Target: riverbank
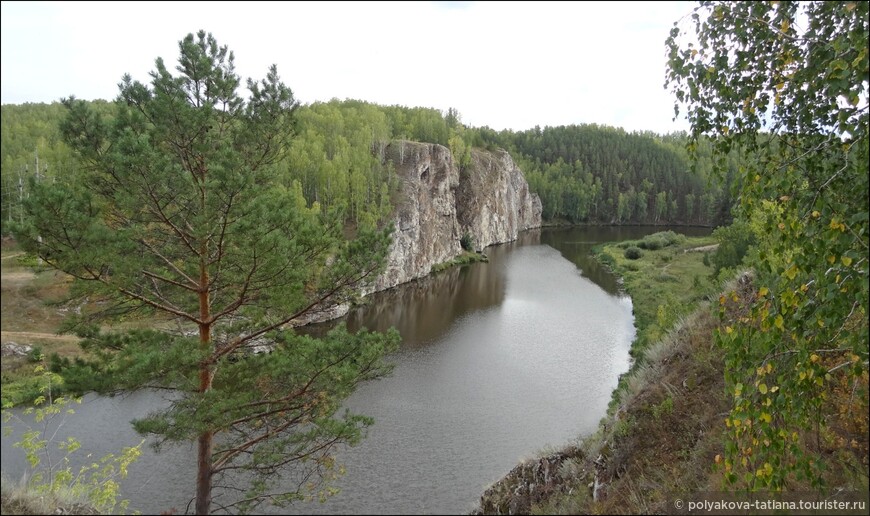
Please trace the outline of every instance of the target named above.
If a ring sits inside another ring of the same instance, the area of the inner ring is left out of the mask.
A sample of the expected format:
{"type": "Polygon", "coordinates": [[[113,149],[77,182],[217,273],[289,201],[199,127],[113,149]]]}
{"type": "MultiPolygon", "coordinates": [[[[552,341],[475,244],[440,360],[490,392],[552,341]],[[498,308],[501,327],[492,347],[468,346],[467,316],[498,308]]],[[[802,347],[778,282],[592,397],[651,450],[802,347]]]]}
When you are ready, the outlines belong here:
{"type": "MultiPolygon", "coordinates": [[[[368,304],[347,314],[348,329],[364,326],[374,330],[395,326],[403,335],[403,347],[390,358],[395,365],[393,376],[365,385],[348,400],[347,409],[375,419],[371,434],[358,446],[335,454],[348,473],[335,482],[341,493],[324,504],[295,504],[286,511],[297,514],[334,514],[349,513],[456,514],[471,511],[484,487],[504,474],[522,458],[532,456],[541,448],[593,431],[604,414],[619,375],[630,365],[628,350],[635,333],[629,299],[613,290],[602,288],[585,273],[593,262],[589,254],[592,243],[642,237],[643,230],[619,231],[610,228],[594,231],[538,231],[523,233],[517,242],[486,249],[490,263],[450,268],[425,280],[372,295],[368,304]]],[[[89,396],[63,430],[83,439],[82,449],[96,456],[115,451],[139,438],[127,422],[155,409],[163,399],[159,392],[142,392],[123,397],[89,396]]],[[[185,445],[174,452],[155,454],[148,447],[122,484],[121,496],[142,512],[157,513],[186,505],[196,452],[185,445]]],[[[17,436],[4,437],[4,472],[19,479],[23,466],[10,449],[17,436]]]]}
{"type": "Polygon", "coordinates": [[[718,322],[706,299],[719,290],[710,277],[703,253],[690,251],[715,244],[712,237],[687,237],[668,231],[629,241],[594,246],[594,256],[620,278],[622,289],[631,296],[637,336],[632,348],[633,364],[631,371],[622,376],[612,398],[608,412],[593,435],[545,456],[518,466],[483,494],[478,514],[575,513],[668,513],[666,506],[655,508],[643,493],[658,484],[661,492],[673,492],[682,487],[698,487],[707,476],[698,473],[716,454],[721,435],[716,429],[717,413],[727,410],[720,354],[711,349],[711,336],[718,322]],[[614,483],[628,477],[627,488],[614,483]]]}
{"type": "MultiPolygon", "coordinates": [[[[722,327],[739,323],[743,310],[758,294],[751,274],[745,271],[721,287],[709,281],[703,253],[713,251],[706,239],[675,238],[670,235],[653,235],[642,240],[596,247],[596,256],[617,274],[633,300],[638,336],[631,352],[635,360],[630,372],[621,377],[607,413],[595,432],[555,453],[521,464],[483,493],[477,514],[652,514],[684,512],[678,501],[697,500],[700,494],[725,492],[724,470],[716,465],[725,453],[726,429],[724,422],[733,400],[725,390],[723,354],[715,342],[715,332],[722,327]],[[724,317],[719,316],[720,302],[710,303],[709,298],[726,299],[724,317]],[[660,247],[659,238],[667,244],[660,247]]],[[[820,435],[809,430],[801,438],[802,445],[826,466],[825,481],[832,497],[868,492],[866,443],[863,453],[843,452],[842,440],[860,448],[853,431],[834,424],[820,435]]],[[[832,389],[831,406],[849,406],[849,394],[832,389]]],[[[808,481],[794,480],[791,491],[814,492],[808,481]]],[[[860,424],[866,435],[867,415],[860,424]]],[[[860,413],[867,414],[866,401],[860,413]]]]}

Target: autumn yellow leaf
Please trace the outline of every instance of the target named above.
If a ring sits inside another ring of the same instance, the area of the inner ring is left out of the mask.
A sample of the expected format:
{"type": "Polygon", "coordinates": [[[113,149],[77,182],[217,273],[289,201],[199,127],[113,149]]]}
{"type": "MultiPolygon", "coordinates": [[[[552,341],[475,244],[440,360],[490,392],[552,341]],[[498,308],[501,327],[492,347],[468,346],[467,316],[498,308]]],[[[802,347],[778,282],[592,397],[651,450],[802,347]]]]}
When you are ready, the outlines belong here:
{"type": "Polygon", "coordinates": [[[774,324],[778,329],[782,330],[784,326],[784,320],[782,316],[783,315],[778,315],[775,319],[774,324]]]}

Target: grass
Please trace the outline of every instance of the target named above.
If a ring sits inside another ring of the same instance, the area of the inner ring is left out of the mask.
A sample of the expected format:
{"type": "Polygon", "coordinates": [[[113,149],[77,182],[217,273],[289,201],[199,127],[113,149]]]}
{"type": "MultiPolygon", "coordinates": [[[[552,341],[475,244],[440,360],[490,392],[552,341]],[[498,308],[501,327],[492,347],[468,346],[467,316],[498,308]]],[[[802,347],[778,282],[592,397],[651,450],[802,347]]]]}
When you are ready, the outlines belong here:
{"type": "Polygon", "coordinates": [[[457,266],[461,266],[479,262],[488,262],[488,258],[485,254],[471,251],[463,251],[460,255],[449,261],[433,265],[430,272],[435,273],[457,266]]]}
{"type": "Polygon", "coordinates": [[[690,238],[667,231],[642,240],[603,245],[594,249],[597,258],[620,276],[625,291],[632,297],[638,336],[631,350],[635,360],[631,371],[621,377],[606,417],[602,419],[597,432],[581,440],[577,459],[561,470],[566,486],[530,506],[532,514],[618,514],[671,513],[674,492],[715,490],[719,479],[712,470],[715,455],[722,453],[724,425],[720,423],[728,409],[729,398],[725,395],[722,357],[715,347],[712,335],[719,321],[707,302],[708,297],[721,289],[709,279],[711,269],[703,264],[703,253],[689,251],[715,242],[710,237],[690,238]],[[642,250],[642,256],[636,259],[625,258],[625,250],[633,247],[642,250]]]}
{"type": "MultiPolygon", "coordinates": [[[[34,258],[26,254],[12,241],[4,240],[0,249],[0,316],[2,324],[2,344],[13,343],[38,348],[46,358],[53,354],[68,358],[80,357],[83,353],[78,344],[80,339],[73,335],[62,335],[58,332],[65,317],[71,312],[78,310],[86,312],[96,308],[95,303],[68,302],[71,278],[63,273],[39,266],[34,258]]],[[[0,381],[2,385],[2,404],[17,404],[31,401],[40,391],[38,379],[34,373],[35,363],[26,356],[9,355],[3,357],[0,381]]],[[[127,321],[104,329],[112,329],[152,326],[168,326],[166,319],[151,318],[127,321]]]]}
{"type": "Polygon", "coordinates": [[[0,491],[0,512],[4,515],[62,514],[92,515],[101,514],[93,508],[83,496],[70,494],[63,491],[57,491],[49,493],[37,492],[23,483],[14,483],[3,476],[0,491]]]}
{"type": "Polygon", "coordinates": [[[584,460],[576,466],[572,488],[532,508],[534,514],[656,514],[673,512],[670,504],[677,493],[715,491],[718,479],[712,468],[715,455],[722,452],[723,428],[721,414],[727,411],[729,399],[725,396],[721,357],[711,346],[711,333],[719,322],[705,304],[678,323],[663,339],[649,347],[647,360],[630,374],[618,404],[601,422],[597,432],[583,440],[580,446],[584,460]]]}
{"type": "MultiPolygon", "coordinates": [[[[61,273],[36,267],[17,246],[9,242],[4,242],[0,256],[0,278],[2,285],[0,300],[2,323],[2,344],[12,342],[37,348],[46,356],[54,353],[66,357],[80,356],[81,352],[77,337],[56,334],[68,308],[61,304],[68,292],[69,282],[61,273]]],[[[19,403],[38,390],[33,372],[35,366],[30,357],[12,355],[2,357],[2,403],[19,403]]]]}
{"type": "MultiPolygon", "coordinates": [[[[713,239],[681,237],[645,245],[641,240],[597,247],[596,255],[622,278],[624,289],[632,296],[639,335],[632,352],[636,359],[630,372],[622,376],[606,416],[602,419],[596,432],[579,441],[577,459],[560,469],[563,486],[531,504],[531,514],[672,514],[676,498],[690,499],[699,493],[726,491],[723,474],[716,466],[716,456],[725,454],[726,428],[723,421],[731,409],[732,398],[725,390],[723,354],[713,335],[722,325],[737,324],[741,310],[757,296],[751,274],[742,274],[724,286],[710,281],[710,268],[703,265],[703,251],[712,251],[713,239]],[[733,293],[737,300],[721,320],[718,314],[718,302],[714,306],[706,299],[718,293],[733,293]],[[643,257],[630,261],[623,254],[630,246],[643,249],[643,257]]],[[[836,491],[867,493],[867,401],[854,400],[854,387],[837,386],[831,390],[832,424],[821,432],[806,429],[801,438],[804,447],[826,465],[826,484],[836,491]],[[847,424],[837,419],[837,407],[858,408],[847,413],[847,424]]],[[[794,492],[813,492],[807,481],[796,480],[789,488],[794,492]]],[[[868,379],[865,373],[859,387],[866,392],[868,379]]]]}
{"type": "Polygon", "coordinates": [[[711,245],[716,241],[711,237],[687,237],[669,232],[663,232],[648,236],[641,240],[597,246],[593,251],[601,262],[609,266],[622,280],[624,289],[632,298],[638,336],[632,347],[632,355],[639,360],[649,344],[662,338],[678,319],[691,313],[698,304],[717,291],[717,285],[709,278],[713,269],[703,264],[703,253],[691,252],[695,248],[711,245]],[[626,257],[626,250],[639,249],[643,255],[635,259],[626,257]]]}

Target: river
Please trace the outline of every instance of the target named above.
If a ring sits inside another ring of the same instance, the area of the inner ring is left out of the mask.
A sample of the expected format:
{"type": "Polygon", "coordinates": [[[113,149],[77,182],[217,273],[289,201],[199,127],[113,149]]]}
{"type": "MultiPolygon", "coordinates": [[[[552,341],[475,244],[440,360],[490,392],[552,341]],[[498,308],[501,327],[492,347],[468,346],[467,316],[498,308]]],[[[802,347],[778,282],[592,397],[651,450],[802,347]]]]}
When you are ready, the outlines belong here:
{"type": "MultiPolygon", "coordinates": [[[[630,366],[629,350],[634,334],[631,299],[620,292],[616,279],[590,258],[589,251],[594,243],[640,237],[663,228],[639,227],[592,227],[527,231],[515,242],[486,249],[490,262],[451,269],[370,297],[372,302],[350,313],[345,320],[351,329],[363,326],[380,331],[394,325],[404,338],[401,349],[390,357],[396,368],[390,377],[361,386],[345,403],[351,410],[374,417],[375,422],[362,444],[336,454],[348,472],[336,484],[342,491],[324,503],[296,503],[289,511],[300,514],[440,514],[465,513],[473,509],[481,493],[520,461],[594,431],[607,406],[619,375],[630,366]]],[[[130,509],[152,514],[174,509],[183,514],[194,490],[195,452],[191,445],[155,454],[150,448],[130,468],[129,477],[122,482],[121,497],[130,500],[130,509]]],[[[140,441],[127,421],[165,403],[156,392],[142,392],[112,399],[89,394],[64,425],[61,433],[78,437],[83,445],[78,455],[92,454],[94,459],[140,441]]],[[[2,469],[9,479],[21,479],[25,465],[22,451],[12,448],[16,434],[2,437],[2,469]]],[[[709,234],[707,229],[680,228],[684,234],[709,234]]]]}

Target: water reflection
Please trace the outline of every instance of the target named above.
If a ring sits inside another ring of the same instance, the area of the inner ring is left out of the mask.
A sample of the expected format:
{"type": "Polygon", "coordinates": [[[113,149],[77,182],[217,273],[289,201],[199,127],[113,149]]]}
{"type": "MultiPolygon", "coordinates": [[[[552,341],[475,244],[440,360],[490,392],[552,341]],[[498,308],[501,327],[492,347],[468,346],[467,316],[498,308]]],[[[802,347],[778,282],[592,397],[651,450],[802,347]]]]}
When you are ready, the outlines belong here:
{"type": "MultiPolygon", "coordinates": [[[[460,513],[469,511],[484,489],[520,461],[548,445],[558,445],[593,430],[604,413],[620,373],[628,369],[630,344],[634,335],[631,299],[619,293],[614,279],[587,255],[593,244],[624,238],[639,238],[660,228],[573,228],[526,232],[518,242],[486,249],[491,262],[450,269],[423,280],[373,295],[369,304],[348,315],[348,327],[382,330],[395,326],[405,338],[401,349],[389,358],[396,366],[392,377],[364,385],[347,400],[347,408],[373,417],[376,422],[360,445],[337,454],[349,473],[337,483],[342,492],[324,504],[296,504],[289,509],[294,514],[460,513]]],[[[121,486],[122,497],[131,499],[131,508],[154,514],[174,508],[183,513],[192,492],[195,463],[194,447],[180,447],[158,455],[147,449],[121,486]]],[[[84,440],[82,452],[102,456],[139,441],[128,422],[162,402],[155,393],[143,392],[128,398],[102,398],[91,396],[65,429],[84,440]]],[[[22,455],[10,447],[16,436],[3,437],[2,469],[13,478],[20,478],[24,463],[22,455]]]]}
{"type": "Polygon", "coordinates": [[[547,228],[541,231],[540,243],[557,249],[567,259],[576,265],[581,271],[583,275],[610,294],[618,295],[621,290],[618,280],[607,267],[595,260],[592,254],[592,248],[596,245],[604,243],[638,239],[655,232],[671,230],[677,233],[689,236],[704,236],[710,234],[711,229],[704,227],[666,227],[644,226],[591,226],[585,227],[547,228]]]}
{"type": "Polygon", "coordinates": [[[506,279],[505,261],[510,252],[520,246],[540,244],[541,230],[533,230],[522,233],[517,241],[503,245],[491,247],[486,250],[488,262],[450,268],[410,283],[370,295],[365,305],[355,308],[343,319],[309,327],[302,331],[314,335],[320,335],[339,322],[345,322],[352,332],[365,327],[372,331],[385,331],[390,328],[396,328],[402,336],[404,350],[421,347],[444,335],[455,322],[466,314],[484,310],[502,303],[505,297],[506,279]]]}

